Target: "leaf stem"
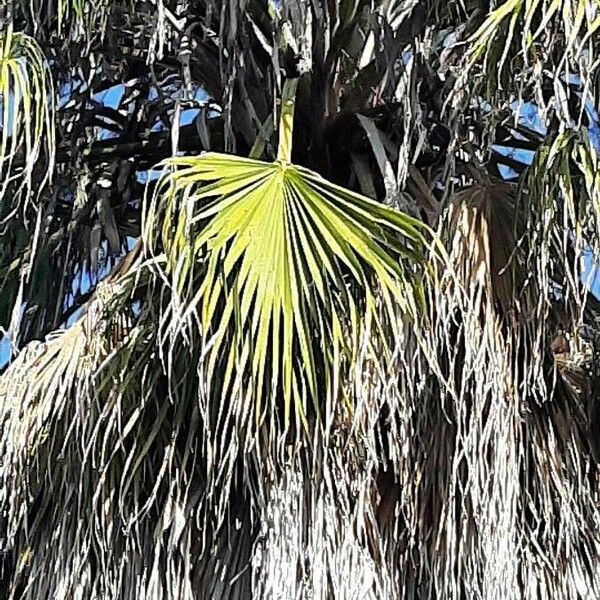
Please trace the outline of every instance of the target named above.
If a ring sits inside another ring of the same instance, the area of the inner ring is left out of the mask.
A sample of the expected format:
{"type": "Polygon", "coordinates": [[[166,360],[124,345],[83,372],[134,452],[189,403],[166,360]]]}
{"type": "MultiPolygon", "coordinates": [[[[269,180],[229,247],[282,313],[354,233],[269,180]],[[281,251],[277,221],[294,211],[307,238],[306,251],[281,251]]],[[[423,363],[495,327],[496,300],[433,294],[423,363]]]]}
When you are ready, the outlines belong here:
{"type": "Polygon", "coordinates": [[[286,162],[291,162],[293,126],[296,93],[298,78],[286,80],[284,84],[282,93],[279,135],[278,160],[286,162]]]}

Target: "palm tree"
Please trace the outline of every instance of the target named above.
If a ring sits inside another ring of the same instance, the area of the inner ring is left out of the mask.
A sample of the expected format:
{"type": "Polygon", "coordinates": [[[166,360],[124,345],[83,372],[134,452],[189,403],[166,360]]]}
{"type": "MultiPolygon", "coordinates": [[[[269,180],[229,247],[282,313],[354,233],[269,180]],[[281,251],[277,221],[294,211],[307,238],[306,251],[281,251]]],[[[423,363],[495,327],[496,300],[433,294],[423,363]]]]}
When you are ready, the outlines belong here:
{"type": "Polygon", "coordinates": [[[600,6],[596,0],[516,0],[440,2],[436,0],[44,0],[3,0],[0,9],[0,364],[0,599],[164,599],[588,599],[600,588],[600,550],[598,305],[592,281],[600,250],[599,84],[600,6]]]}

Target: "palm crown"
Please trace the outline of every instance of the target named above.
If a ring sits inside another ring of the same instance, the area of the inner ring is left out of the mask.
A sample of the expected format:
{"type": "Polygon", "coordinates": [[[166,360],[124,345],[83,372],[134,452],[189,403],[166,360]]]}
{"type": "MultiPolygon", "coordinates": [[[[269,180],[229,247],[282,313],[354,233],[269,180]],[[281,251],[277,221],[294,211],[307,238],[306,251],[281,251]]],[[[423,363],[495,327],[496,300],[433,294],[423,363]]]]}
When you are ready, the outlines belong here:
{"type": "Polygon", "coordinates": [[[0,377],[0,598],[433,598],[576,598],[592,596],[599,582],[596,326],[600,308],[588,288],[598,253],[598,60],[600,9],[595,0],[468,2],[365,0],[259,2],[252,0],[120,0],[116,2],[9,0],[0,5],[0,320],[2,373],[0,377]]]}

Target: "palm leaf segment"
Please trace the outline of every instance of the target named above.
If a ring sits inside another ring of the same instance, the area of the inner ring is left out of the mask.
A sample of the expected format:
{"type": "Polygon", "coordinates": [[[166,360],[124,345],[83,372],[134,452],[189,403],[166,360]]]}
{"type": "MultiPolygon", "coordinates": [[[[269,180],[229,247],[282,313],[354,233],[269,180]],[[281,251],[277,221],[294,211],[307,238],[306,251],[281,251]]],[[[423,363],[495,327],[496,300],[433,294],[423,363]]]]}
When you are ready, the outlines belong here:
{"type": "Polygon", "coordinates": [[[6,31],[0,33],[0,105],[3,107],[0,140],[0,219],[9,211],[7,193],[8,185],[16,186],[11,189],[12,205],[22,192],[31,192],[33,172],[43,155],[47,161],[46,175],[43,179],[42,186],[50,176],[54,159],[55,139],[53,126],[54,94],[52,81],[45,58],[37,42],[32,38],[24,34],[16,32],[9,26],[6,31]]]}
{"type": "MultiPolygon", "coordinates": [[[[555,85],[562,85],[559,80],[568,81],[574,71],[582,77],[582,84],[592,83],[599,64],[598,57],[597,31],[600,27],[600,3],[596,0],[505,0],[493,9],[470,38],[466,64],[462,74],[457,80],[455,90],[460,91],[470,79],[475,79],[471,70],[476,63],[483,60],[487,77],[485,77],[489,96],[503,87],[502,80],[506,85],[511,72],[507,67],[518,56],[524,62],[521,75],[527,75],[529,66],[537,64],[536,69],[542,70],[543,55],[555,53],[558,59],[553,76],[555,85]]],[[[581,85],[585,90],[588,85],[581,85]]]]}
{"type": "Polygon", "coordinates": [[[167,252],[167,271],[173,282],[176,323],[170,328],[173,341],[182,332],[183,324],[194,318],[209,345],[205,353],[209,375],[221,368],[220,388],[224,400],[245,396],[256,417],[260,421],[269,405],[283,407],[286,428],[292,414],[306,425],[307,406],[313,405],[318,415],[322,399],[334,399],[345,392],[337,386],[342,365],[351,371],[365,353],[383,367],[392,350],[382,335],[382,319],[397,324],[397,312],[414,313],[414,294],[404,259],[419,260],[423,226],[414,219],[333,184],[309,170],[289,164],[293,105],[293,85],[285,86],[278,161],[272,163],[212,153],[190,158],[173,158],[165,164],[172,169],[157,186],[147,219],[146,234],[150,247],[167,252]]]}

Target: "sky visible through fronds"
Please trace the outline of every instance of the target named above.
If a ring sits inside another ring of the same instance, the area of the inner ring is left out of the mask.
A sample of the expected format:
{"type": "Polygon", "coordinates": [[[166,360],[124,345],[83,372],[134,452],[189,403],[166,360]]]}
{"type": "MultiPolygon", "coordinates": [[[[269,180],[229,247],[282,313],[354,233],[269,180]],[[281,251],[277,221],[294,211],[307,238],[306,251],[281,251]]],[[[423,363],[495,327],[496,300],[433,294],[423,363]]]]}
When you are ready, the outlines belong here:
{"type": "Polygon", "coordinates": [[[600,589],[600,266],[600,5],[597,0],[285,0],[0,0],[0,600],[78,599],[127,600],[378,600],[399,599],[582,600],[600,589]]]}
{"type": "MultiPolygon", "coordinates": [[[[526,104],[522,106],[514,105],[512,110],[518,110],[520,118],[525,125],[533,130],[544,132],[545,127],[534,104],[526,104]]],[[[582,274],[582,279],[592,290],[596,296],[600,296],[600,273],[596,273],[597,269],[593,259],[593,252],[585,253],[585,268],[582,274]]],[[[96,100],[106,107],[117,109],[125,91],[123,85],[116,85],[96,95],[96,100]]],[[[532,153],[528,151],[509,147],[503,147],[498,150],[522,163],[529,164],[532,159],[532,153]]],[[[0,366],[5,365],[11,356],[11,348],[9,339],[3,336],[0,340],[0,366]]],[[[180,125],[185,126],[191,124],[198,115],[199,109],[188,109],[181,112],[180,125]]],[[[594,126],[589,129],[600,148],[600,131],[596,112],[592,114],[594,126]]],[[[69,94],[67,89],[62,89],[59,98],[59,103],[65,105],[69,100],[69,94]]],[[[83,273],[82,278],[82,286],[84,290],[89,289],[91,283],[88,273],[83,273]]],[[[503,166],[501,172],[503,176],[510,178],[516,174],[507,166],[503,166]]],[[[147,181],[148,171],[142,171],[137,174],[141,181],[147,181]]],[[[204,92],[200,90],[197,94],[197,100],[202,101],[206,96],[204,92]]],[[[64,325],[68,327],[76,319],[77,313],[64,325]]],[[[129,240],[129,246],[133,247],[134,239],[129,240]]],[[[150,177],[157,177],[159,173],[155,171],[150,177]]],[[[106,131],[103,136],[111,136],[110,131],[106,131]]],[[[594,110],[590,106],[588,110],[594,110]]]]}

